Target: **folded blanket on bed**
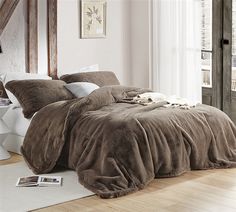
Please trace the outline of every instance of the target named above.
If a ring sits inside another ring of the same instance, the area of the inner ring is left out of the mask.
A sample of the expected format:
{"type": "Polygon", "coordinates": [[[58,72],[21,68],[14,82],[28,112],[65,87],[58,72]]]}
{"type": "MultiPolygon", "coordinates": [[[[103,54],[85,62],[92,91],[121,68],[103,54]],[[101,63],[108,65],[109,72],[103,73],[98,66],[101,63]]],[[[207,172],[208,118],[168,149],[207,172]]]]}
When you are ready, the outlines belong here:
{"type": "Polygon", "coordinates": [[[81,99],[57,102],[42,108],[33,119],[27,133],[21,150],[26,161],[32,170],[37,174],[47,173],[52,171],[57,164],[76,170],[80,181],[84,186],[103,198],[118,197],[143,188],[155,178],[177,176],[189,170],[236,167],[236,127],[226,114],[215,108],[203,105],[199,105],[189,110],[182,110],[178,108],[162,108],[163,103],[144,106],[123,101],[148,91],[143,89],[120,86],[98,88],[88,96],[81,99]]]}
{"type": "Polygon", "coordinates": [[[140,94],[138,95],[133,98],[132,98],[131,102],[132,101],[135,103],[141,104],[146,106],[149,105],[164,102],[166,102],[167,103],[163,105],[163,107],[167,107],[174,108],[178,107],[182,109],[189,109],[196,106],[196,103],[192,103],[188,100],[184,98],[178,97],[174,95],[170,96],[167,96],[161,93],[155,92],[146,92],[142,94],[140,94]]]}

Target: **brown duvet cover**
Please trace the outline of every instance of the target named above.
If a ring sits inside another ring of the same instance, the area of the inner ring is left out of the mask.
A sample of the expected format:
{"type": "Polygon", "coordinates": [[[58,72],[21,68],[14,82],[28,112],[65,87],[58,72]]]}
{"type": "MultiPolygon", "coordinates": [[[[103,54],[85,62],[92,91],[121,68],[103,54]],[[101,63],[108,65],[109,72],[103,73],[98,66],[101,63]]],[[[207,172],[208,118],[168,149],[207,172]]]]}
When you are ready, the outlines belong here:
{"type": "Polygon", "coordinates": [[[110,198],[124,195],[142,188],[155,178],[177,176],[189,170],[236,167],[236,128],[230,119],[222,112],[215,108],[203,105],[187,110],[176,108],[162,108],[163,103],[146,106],[129,103],[123,99],[147,91],[142,89],[119,86],[112,86],[98,89],[83,99],[57,102],[49,105],[40,110],[34,117],[26,135],[22,150],[23,155],[30,168],[37,174],[47,173],[52,171],[56,165],[61,164],[78,172],[79,180],[84,186],[103,198],[110,198]]]}

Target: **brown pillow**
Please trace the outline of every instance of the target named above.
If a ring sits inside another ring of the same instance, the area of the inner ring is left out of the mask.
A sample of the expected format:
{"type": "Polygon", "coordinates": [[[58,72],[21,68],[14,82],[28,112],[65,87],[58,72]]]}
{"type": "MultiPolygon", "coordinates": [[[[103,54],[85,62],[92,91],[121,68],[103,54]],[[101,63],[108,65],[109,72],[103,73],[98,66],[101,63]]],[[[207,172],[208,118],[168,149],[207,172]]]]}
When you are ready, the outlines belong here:
{"type": "Polygon", "coordinates": [[[114,73],[109,71],[99,71],[95,72],[86,72],[71,74],[64,75],[59,78],[67,83],[78,82],[88,82],[93,83],[99,86],[100,87],[110,85],[120,85],[119,81],[114,73]]]}
{"type": "Polygon", "coordinates": [[[23,109],[23,113],[26,118],[31,118],[35,112],[36,112],[45,106],[51,103],[63,100],[69,100],[74,98],[73,94],[68,91],[64,86],[66,83],[60,80],[40,80],[34,79],[36,80],[14,80],[7,83],[5,87],[12,93],[13,93],[18,100],[23,109]]]}

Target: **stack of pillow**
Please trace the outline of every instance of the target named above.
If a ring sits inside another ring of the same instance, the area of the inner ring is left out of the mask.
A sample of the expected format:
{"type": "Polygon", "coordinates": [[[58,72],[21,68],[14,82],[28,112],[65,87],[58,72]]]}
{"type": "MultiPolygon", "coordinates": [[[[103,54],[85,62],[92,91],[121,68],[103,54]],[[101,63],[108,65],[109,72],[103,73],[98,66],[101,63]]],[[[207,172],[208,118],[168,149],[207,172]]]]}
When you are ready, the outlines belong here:
{"type": "Polygon", "coordinates": [[[105,71],[98,71],[94,72],[87,72],[71,74],[64,75],[59,78],[67,83],[68,84],[64,86],[69,90],[78,98],[80,98],[89,95],[91,92],[100,87],[111,85],[118,85],[120,84],[117,78],[113,72],[105,71]]]}
{"type": "Polygon", "coordinates": [[[6,89],[7,94],[14,107],[22,107],[24,116],[27,118],[31,118],[34,114],[36,112],[48,104],[60,101],[67,100],[71,100],[75,98],[80,98],[84,97],[88,95],[96,89],[103,86],[112,85],[118,85],[120,84],[118,80],[113,72],[101,71],[96,72],[88,72],[72,74],[68,75],[64,75],[58,80],[53,80],[47,76],[35,74],[21,73],[15,73],[11,72],[1,76],[2,81],[6,89]]]}

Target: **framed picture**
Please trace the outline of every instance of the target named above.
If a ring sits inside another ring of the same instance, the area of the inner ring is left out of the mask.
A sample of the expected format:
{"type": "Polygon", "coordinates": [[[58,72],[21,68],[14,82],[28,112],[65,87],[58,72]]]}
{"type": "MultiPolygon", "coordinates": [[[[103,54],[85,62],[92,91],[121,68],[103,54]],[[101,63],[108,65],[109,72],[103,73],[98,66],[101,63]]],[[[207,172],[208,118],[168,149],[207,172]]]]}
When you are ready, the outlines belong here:
{"type": "Polygon", "coordinates": [[[106,0],[81,0],[80,9],[81,18],[80,30],[81,38],[105,38],[106,34],[106,14],[107,4],[106,0]]]}

